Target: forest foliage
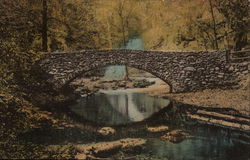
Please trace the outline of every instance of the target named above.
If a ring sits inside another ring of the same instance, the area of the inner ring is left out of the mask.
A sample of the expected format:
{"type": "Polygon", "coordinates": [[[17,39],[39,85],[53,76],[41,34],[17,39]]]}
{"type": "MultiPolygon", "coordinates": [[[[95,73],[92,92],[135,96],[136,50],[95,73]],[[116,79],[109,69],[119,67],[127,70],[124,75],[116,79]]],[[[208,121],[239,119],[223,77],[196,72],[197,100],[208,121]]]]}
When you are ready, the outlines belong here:
{"type": "Polygon", "coordinates": [[[130,38],[137,37],[141,38],[144,42],[145,49],[150,50],[219,50],[239,50],[249,47],[249,0],[139,0],[34,0],[18,0],[14,1],[6,0],[0,0],[0,84],[1,88],[14,86],[20,82],[22,83],[30,80],[29,73],[32,65],[42,54],[57,51],[64,51],[94,49],[105,49],[118,48],[126,43],[130,38]]]}
{"type": "MultiPolygon", "coordinates": [[[[34,106],[29,101],[28,93],[24,93],[22,87],[36,83],[30,75],[33,63],[42,55],[50,52],[95,49],[105,49],[118,48],[126,43],[130,38],[137,37],[141,38],[144,42],[145,49],[150,50],[189,50],[240,50],[245,48],[249,48],[249,0],[0,0],[0,109],[1,123],[0,128],[1,132],[0,143],[7,141],[6,136],[12,139],[17,132],[33,126],[38,122],[37,117],[33,110],[34,106]]],[[[12,151],[5,150],[12,154],[12,151]]]]}
{"type": "Polygon", "coordinates": [[[25,74],[29,71],[33,63],[38,59],[41,54],[58,51],[64,51],[94,49],[105,49],[118,48],[126,43],[130,39],[134,37],[140,37],[144,42],[145,49],[150,50],[184,50],[188,51],[192,50],[196,51],[203,50],[240,50],[245,48],[249,48],[249,0],[139,0],[35,0],[18,0],[14,1],[6,0],[0,0],[0,86],[7,86],[18,83],[16,81],[25,81],[29,79],[25,74]]]}
{"type": "Polygon", "coordinates": [[[134,37],[142,38],[146,50],[173,50],[177,51],[222,50],[240,50],[245,48],[249,48],[249,0],[144,0],[14,0],[0,0],[0,86],[1,88],[25,84],[33,83],[30,78],[31,66],[39,57],[45,53],[60,51],[85,50],[92,49],[107,49],[118,48],[125,45],[128,40],[134,37]]]}
{"type": "Polygon", "coordinates": [[[215,50],[220,49],[225,50],[239,50],[249,47],[249,0],[191,0],[187,1],[181,0],[84,0],[16,0],[18,1],[0,0],[0,46],[1,78],[6,73],[5,71],[11,72],[16,69],[27,68],[27,63],[41,51],[83,50],[90,49],[105,49],[116,48],[126,43],[129,38],[140,37],[144,42],[145,49],[152,50],[215,50]]]}
{"type": "Polygon", "coordinates": [[[181,0],[89,0],[20,0],[14,1],[2,0],[0,3],[1,20],[0,24],[1,38],[1,50],[36,51],[42,51],[42,34],[44,29],[47,29],[48,47],[48,51],[89,49],[112,48],[118,44],[123,43],[129,38],[135,36],[141,37],[144,41],[147,49],[198,50],[215,49],[214,44],[218,40],[218,49],[239,49],[243,48],[248,44],[247,40],[249,20],[249,4],[248,0],[194,0],[187,1],[181,0]],[[46,2],[46,14],[47,28],[43,28],[43,15],[44,9],[43,2],[46,2]],[[214,28],[217,35],[214,35],[214,28]],[[237,43],[242,43],[238,47],[237,43]]]}

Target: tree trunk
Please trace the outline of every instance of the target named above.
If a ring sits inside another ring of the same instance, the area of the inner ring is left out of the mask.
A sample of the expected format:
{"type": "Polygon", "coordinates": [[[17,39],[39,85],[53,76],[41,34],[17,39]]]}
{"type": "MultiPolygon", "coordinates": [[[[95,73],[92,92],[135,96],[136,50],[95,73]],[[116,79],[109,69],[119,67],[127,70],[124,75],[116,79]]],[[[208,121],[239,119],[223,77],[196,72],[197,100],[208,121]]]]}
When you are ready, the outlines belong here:
{"type": "Polygon", "coordinates": [[[110,28],[110,24],[108,20],[107,20],[108,34],[109,38],[108,42],[109,40],[109,48],[112,49],[113,47],[112,41],[112,37],[110,28]]]}
{"type": "Polygon", "coordinates": [[[218,50],[218,46],[217,35],[216,26],[216,22],[215,18],[212,4],[211,0],[209,0],[210,10],[213,22],[213,26],[214,38],[214,49],[218,50]]]}
{"type": "MultiPolygon", "coordinates": [[[[126,40],[125,33],[125,29],[124,22],[122,22],[122,29],[123,41],[123,45],[125,48],[126,44],[126,40]]],[[[122,19],[122,21],[123,21],[123,20],[122,19]]]]}
{"type": "MultiPolygon", "coordinates": [[[[118,12],[119,18],[120,16],[121,26],[122,33],[123,47],[127,46],[126,45],[126,25],[125,27],[126,23],[126,19],[124,14],[124,10],[125,0],[119,2],[118,12]]],[[[126,81],[130,81],[128,73],[128,68],[125,64],[125,73],[124,80],[126,81]]]]}
{"type": "Polygon", "coordinates": [[[247,36],[244,32],[240,31],[236,32],[234,40],[235,42],[235,50],[238,51],[242,49],[243,47],[247,45],[247,36]]]}
{"type": "MultiPolygon", "coordinates": [[[[124,18],[125,17],[121,16],[122,24],[122,29],[123,43],[123,47],[127,46],[126,45],[125,29],[125,25],[124,18]]],[[[128,72],[128,68],[129,67],[125,66],[125,75],[124,80],[126,81],[130,81],[128,72]]]]}
{"type": "MultiPolygon", "coordinates": [[[[128,68],[129,67],[125,66],[125,75],[124,80],[127,81],[131,81],[129,78],[128,68]]],[[[125,35],[125,30],[123,33],[123,46],[125,47],[126,46],[125,35]]],[[[123,27],[123,29],[124,29],[124,28],[123,27]]]]}
{"type": "Polygon", "coordinates": [[[47,0],[43,0],[43,4],[42,17],[42,50],[46,52],[48,51],[48,36],[47,38],[48,34],[47,36],[48,28],[47,23],[48,19],[47,12],[48,8],[47,4],[47,0]]]}
{"type": "Polygon", "coordinates": [[[131,81],[129,77],[128,68],[129,67],[125,66],[125,75],[124,80],[127,81],[131,81]]]}

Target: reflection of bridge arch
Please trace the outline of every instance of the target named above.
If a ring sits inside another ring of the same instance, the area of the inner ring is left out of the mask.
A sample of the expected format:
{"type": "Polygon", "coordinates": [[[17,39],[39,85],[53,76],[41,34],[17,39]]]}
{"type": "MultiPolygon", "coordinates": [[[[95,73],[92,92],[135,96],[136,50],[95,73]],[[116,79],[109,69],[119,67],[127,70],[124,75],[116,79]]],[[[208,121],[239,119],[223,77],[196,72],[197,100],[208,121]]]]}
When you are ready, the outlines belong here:
{"type": "Polygon", "coordinates": [[[67,53],[53,53],[45,55],[37,64],[41,70],[48,74],[50,76],[48,80],[50,82],[57,88],[61,88],[85,72],[98,68],[110,65],[125,65],[148,72],[164,81],[171,86],[173,92],[183,92],[194,91],[207,88],[217,88],[236,85],[239,83],[240,78],[248,73],[248,63],[243,63],[235,64],[227,63],[226,58],[226,52],[169,52],[151,51],[127,50],[104,50],[102,51],[87,51],[67,53]]]}

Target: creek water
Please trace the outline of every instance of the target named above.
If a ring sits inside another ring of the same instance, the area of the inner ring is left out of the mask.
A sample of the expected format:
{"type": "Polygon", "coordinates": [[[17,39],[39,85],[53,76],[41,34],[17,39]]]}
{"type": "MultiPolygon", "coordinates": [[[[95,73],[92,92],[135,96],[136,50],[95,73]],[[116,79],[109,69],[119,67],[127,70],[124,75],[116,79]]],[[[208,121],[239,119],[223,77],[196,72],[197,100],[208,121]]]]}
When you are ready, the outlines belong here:
{"type": "MultiPolygon", "coordinates": [[[[250,160],[250,133],[244,133],[230,129],[221,127],[216,127],[187,119],[187,105],[177,106],[171,105],[170,100],[163,98],[149,96],[149,94],[124,90],[108,90],[99,92],[87,97],[81,97],[67,107],[72,111],[76,117],[80,118],[79,123],[83,122],[83,125],[89,121],[93,122],[96,126],[110,126],[116,128],[116,134],[111,136],[102,136],[97,134],[89,129],[82,129],[71,127],[60,129],[50,128],[30,131],[22,135],[34,143],[49,145],[68,144],[80,144],[107,141],[115,140],[125,138],[142,138],[148,141],[146,145],[138,151],[134,151],[131,153],[122,153],[128,157],[142,155],[141,159],[164,160],[250,160]],[[168,125],[172,130],[179,129],[186,131],[193,137],[178,143],[173,143],[161,138],[161,134],[148,133],[146,129],[147,125],[151,126],[168,125]]],[[[123,78],[124,74],[124,66],[111,66],[106,69],[105,78],[116,79],[123,78]]],[[[140,39],[132,39],[127,44],[127,48],[134,49],[139,49],[144,45],[140,39]]]]}
{"type": "Polygon", "coordinates": [[[131,154],[138,155],[142,155],[148,158],[166,160],[170,159],[175,160],[249,160],[250,141],[243,138],[245,136],[250,137],[249,133],[245,134],[234,130],[197,123],[197,121],[189,120],[187,118],[187,106],[172,106],[170,100],[151,96],[145,93],[140,93],[132,92],[107,90],[100,93],[98,93],[86,98],[81,98],[76,102],[70,106],[72,111],[84,119],[101,124],[104,126],[114,126],[122,124],[125,124],[125,127],[117,130],[117,137],[135,137],[147,139],[147,142],[143,149],[131,154]],[[174,129],[179,129],[187,131],[193,138],[187,139],[179,143],[173,143],[163,139],[159,134],[155,134],[151,135],[141,128],[144,124],[149,125],[166,125],[174,129]],[[144,119],[146,121],[140,125],[132,122],[144,121],[144,119]],[[131,128],[126,126],[134,126],[131,132],[131,128]]]}
{"type": "MultiPolygon", "coordinates": [[[[126,127],[117,132],[117,137],[137,137],[146,139],[147,142],[143,149],[131,155],[144,155],[144,157],[153,159],[180,160],[249,160],[250,156],[250,144],[249,140],[245,141],[241,141],[242,133],[228,129],[206,125],[200,125],[195,122],[191,121],[191,124],[187,124],[185,107],[169,107],[170,100],[163,98],[153,97],[145,93],[132,92],[127,90],[121,91],[108,90],[99,92],[88,97],[82,97],[68,107],[73,112],[84,119],[105,126],[109,126],[124,125],[133,126],[134,122],[146,121],[145,124],[153,123],[157,119],[156,124],[165,124],[174,129],[180,129],[189,132],[194,138],[187,139],[179,143],[174,143],[164,140],[157,134],[149,136],[144,130],[140,130],[140,127],[133,127],[133,133],[126,127]],[[162,119],[161,117],[166,117],[162,119]]],[[[125,66],[110,66],[106,68],[104,79],[122,79],[125,74],[125,66]]],[[[121,48],[130,49],[144,49],[143,42],[140,38],[136,38],[129,40],[125,47],[121,48]]],[[[247,136],[250,136],[248,132],[247,136]]]]}
{"type": "Polygon", "coordinates": [[[89,97],[81,98],[74,103],[68,106],[74,112],[73,117],[78,117],[79,122],[84,126],[88,121],[92,121],[93,127],[98,126],[110,126],[116,129],[116,135],[102,136],[91,130],[91,127],[86,127],[86,129],[81,129],[76,127],[54,128],[35,129],[25,133],[22,137],[35,144],[52,145],[77,144],[81,144],[103,142],[127,138],[142,138],[146,140],[146,144],[139,150],[133,149],[129,152],[122,152],[123,156],[127,157],[136,156],[141,156],[141,159],[164,160],[249,160],[250,154],[250,132],[243,132],[227,128],[200,123],[198,121],[187,118],[188,105],[184,104],[176,106],[167,99],[154,97],[144,93],[140,93],[115,91],[106,91],[102,93],[97,93],[89,97]],[[165,125],[170,127],[170,130],[183,130],[193,137],[177,143],[173,143],[160,137],[165,133],[151,133],[146,130],[147,126],[165,125]]]}
{"type": "MultiPolygon", "coordinates": [[[[250,145],[242,142],[236,138],[232,138],[233,134],[222,129],[215,128],[211,128],[200,128],[193,132],[194,138],[188,139],[182,142],[177,144],[173,143],[157,138],[152,138],[148,140],[146,148],[147,154],[149,154],[159,158],[163,158],[175,160],[249,160],[249,153],[250,145]]],[[[240,136],[238,135],[234,135],[235,137],[240,136]]]]}
{"type": "Polygon", "coordinates": [[[112,125],[125,124],[133,122],[141,121],[151,116],[152,114],[157,112],[168,105],[170,101],[168,99],[153,97],[145,93],[128,92],[124,91],[117,91],[112,90],[100,92],[86,98],[80,98],[75,104],[70,106],[70,109],[77,114],[88,120],[106,125],[112,125]]]}

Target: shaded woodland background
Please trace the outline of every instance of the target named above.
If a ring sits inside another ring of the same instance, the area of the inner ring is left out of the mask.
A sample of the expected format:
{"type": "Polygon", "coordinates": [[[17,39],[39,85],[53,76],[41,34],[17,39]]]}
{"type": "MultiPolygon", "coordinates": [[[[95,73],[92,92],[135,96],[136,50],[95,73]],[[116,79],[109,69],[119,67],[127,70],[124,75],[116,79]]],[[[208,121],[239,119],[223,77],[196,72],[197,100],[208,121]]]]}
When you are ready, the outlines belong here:
{"type": "Polygon", "coordinates": [[[110,49],[125,43],[130,38],[135,36],[142,38],[145,44],[145,48],[149,50],[192,50],[196,51],[201,50],[239,50],[249,47],[248,41],[249,31],[249,4],[248,0],[191,0],[187,1],[181,0],[109,0],[19,0],[15,1],[1,0],[0,5],[0,32],[1,36],[0,39],[1,75],[5,74],[6,69],[8,72],[25,67],[25,61],[29,61],[32,57],[37,55],[37,52],[44,51],[80,50],[87,49],[110,49]]]}
{"type": "Polygon", "coordinates": [[[31,76],[31,66],[40,56],[49,52],[95,49],[108,49],[117,48],[126,43],[129,38],[138,37],[142,39],[147,50],[168,50],[189,51],[212,50],[240,50],[249,48],[249,0],[0,0],[0,7],[0,108],[1,124],[0,128],[1,136],[0,144],[7,144],[0,151],[1,155],[12,152],[14,146],[8,147],[15,139],[15,135],[24,129],[36,126],[43,118],[39,117],[32,101],[33,97],[28,89],[31,84],[36,86],[41,85],[31,76]]]}

